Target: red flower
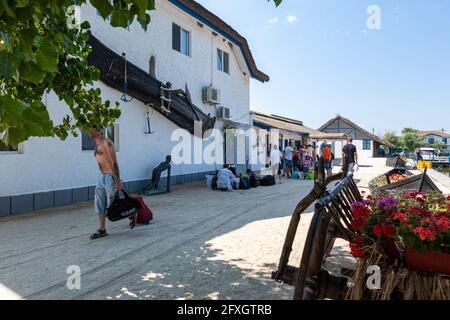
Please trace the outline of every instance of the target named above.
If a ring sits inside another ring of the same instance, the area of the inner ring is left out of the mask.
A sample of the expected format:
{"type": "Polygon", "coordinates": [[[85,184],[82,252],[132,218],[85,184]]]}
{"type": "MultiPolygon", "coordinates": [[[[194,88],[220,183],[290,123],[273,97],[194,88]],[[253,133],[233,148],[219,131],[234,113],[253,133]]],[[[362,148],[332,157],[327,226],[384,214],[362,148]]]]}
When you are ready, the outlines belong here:
{"type": "Polygon", "coordinates": [[[384,236],[390,238],[388,237],[393,237],[396,233],[396,229],[391,225],[387,225],[387,224],[383,226],[383,232],[384,236]]]}
{"type": "Polygon", "coordinates": [[[353,211],[353,216],[356,218],[354,219],[367,218],[369,215],[370,211],[366,208],[358,207],[360,208],[355,208],[353,211]]]}
{"type": "Polygon", "coordinates": [[[352,255],[355,257],[364,257],[366,253],[365,252],[364,250],[360,248],[353,245],[350,245],[352,255]]]}
{"type": "Polygon", "coordinates": [[[388,238],[393,236],[396,234],[396,230],[392,225],[384,223],[379,223],[372,229],[373,233],[378,237],[384,236],[388,238]]]}
{"type": "Polygon", "coordinates": [[[365,255],[366,254],[364,249],[362,249],[363,244],[363,240],[362,237],[358,236],[355,236],[352,240],[350,244],[350,246],[351,252],[354,257],[364,257],[365,255]]]}
{"type": "Polygon", "coordinates": [[[367,221],[367,218],[358,218],[360,219],[356,219],[351,222],[351,225],[354,231],[359,230],[365,226],[367,221]]]}
{"type": "Polygon", "coordinates": [[[397,213],[394,215],[394,219],[401,221],[403,223],[407,223],[408,220],[406,214],[402,213],[397,213]]]}
{"type": "Polygon", "coordinates": [[[428,240],[428,239],[432,241],[436,240],[436,237],[434,233],[430,230],[426,228],[422,227],[418,227],[413,230],[414,233],[419,235],[420,239],[423,241],[428,240]]]}
{"type": "Polygon", "coordinates": [[[383,225],[381,224],[377,224],[372,230],[374,234],[378,237],[380,237],[383,233],[383,225]]]}

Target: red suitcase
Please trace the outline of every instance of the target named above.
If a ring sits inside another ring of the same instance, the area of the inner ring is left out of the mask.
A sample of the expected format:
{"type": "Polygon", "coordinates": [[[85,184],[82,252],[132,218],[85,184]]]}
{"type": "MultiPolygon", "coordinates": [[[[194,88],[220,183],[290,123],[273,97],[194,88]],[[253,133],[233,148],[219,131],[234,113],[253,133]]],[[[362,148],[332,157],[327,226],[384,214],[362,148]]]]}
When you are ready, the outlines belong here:
{"type": "Polygon", "coordinates": [[[137,223],[140,224],[144,224],[148,225],[153,219],[153,214],[149,207],[147,206],[142,197],[137,197],[134,199],[138,200],[141,206],[141,208],[138,213],[137,219],[137,223]]]}

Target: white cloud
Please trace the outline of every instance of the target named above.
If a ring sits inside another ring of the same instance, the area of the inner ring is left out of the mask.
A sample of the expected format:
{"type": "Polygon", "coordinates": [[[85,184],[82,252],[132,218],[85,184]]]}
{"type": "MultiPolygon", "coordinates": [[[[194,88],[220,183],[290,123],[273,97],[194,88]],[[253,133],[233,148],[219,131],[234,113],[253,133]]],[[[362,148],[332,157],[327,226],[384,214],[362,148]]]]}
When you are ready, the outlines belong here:
{"type": "Polygon", "coordinates": [[[270,19],[267,21],[269,24],[274,24],[278,22],[278,17],[275,17],[270,19]]]}
{"type": "Polygon", "coordinates": [[[298,21],[300,19],[296,16],[291,15],[287,17],[286,20],[288,23],[293,23],[298,21]]]}

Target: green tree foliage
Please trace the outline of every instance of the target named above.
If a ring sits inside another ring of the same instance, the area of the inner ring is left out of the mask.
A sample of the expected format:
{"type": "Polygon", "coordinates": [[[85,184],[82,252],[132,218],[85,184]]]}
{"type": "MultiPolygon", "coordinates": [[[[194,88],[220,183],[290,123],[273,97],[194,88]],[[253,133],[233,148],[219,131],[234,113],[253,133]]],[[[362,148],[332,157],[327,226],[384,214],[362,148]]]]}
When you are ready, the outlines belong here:
{"type": "MultiPolygon", "coordinates": [[[[74,9],[89,2],[84,0],[0,0],[0,135],[4,143],[14,146],[32,136],[47,137],[56,136],[64,140],[69,134],[77,135],[78,129],[87,130],[91,125],[108,126],[121,116],[118,103],[113,104],[109,101],[102,101],[100,89],[92,87],[93,82],[99,80],[99,72],[96,68],[88,66],[87,59],[91,49],[87,44],[89,27],[89,22],[76,22],[74,9]],[[45,91],[54,93],[69,106],[71,114],[64,117],[61,123],[55,124],[50,118],[46,107],[42,100],[45,91]]],[[[127,27],[136,19],[145,31],[150,21],[149,11],[155,9],[155,0],[90,0],[89,3],[95,7],[104,19],[109,18],[109,23],[114,27],[127,27]]],[[[282,0],[273,0],[278,7],[282,0]]]]}
{"type": "Polygon", "coordinates": [[[402,147],[411,152],[415,150],[415,148],[420,147],[424,145],[424,142],[422,137],[418,136],[418,130],[411,128],[404,128],[402,131],[402,136],[400,140],[401,142],[402,147]]]}
{"type": "MultiPolygon", "coordinates": [[[[79,25],[75,18],[76,8],[88,1],[84,0],[51,0],[47,1],[15,0],[0,0],[0,133],[3,133],[3,142],[14,146],[32,136],[56,136],[64,140],[71,132],[76,136],[79,129],[85,130],[92,124],[109,125],[121,115],[118,105],[112,106],[110,101],[102,101],[100,90],[93,87],[93,82],[99,79],[99,73],[96,68],[88,66],[87,59],[91,49],[87,46],[89,23],[85,21],[79,25]],[[42,100],[45,91],[52,91],[67,104],[71,112],[58,124],[53,123],[42,100]]],[[[99,12],[103,18],[110,17],[110,24],[114,27],[126,27],[136,19],[145,30],[150,20],[149,10],[154,9],[154,0],[112,0],[91,0],[90,2],[99,12]]]]}
{"type": "Polygon", "coordinates": [[[384,134],[383,139],[384,140],[391,143],[395,146],[395,149],[399,149],[401,148],[400,139],[401,138],[396,135],[396,132],[388,132],[384,134]]]}

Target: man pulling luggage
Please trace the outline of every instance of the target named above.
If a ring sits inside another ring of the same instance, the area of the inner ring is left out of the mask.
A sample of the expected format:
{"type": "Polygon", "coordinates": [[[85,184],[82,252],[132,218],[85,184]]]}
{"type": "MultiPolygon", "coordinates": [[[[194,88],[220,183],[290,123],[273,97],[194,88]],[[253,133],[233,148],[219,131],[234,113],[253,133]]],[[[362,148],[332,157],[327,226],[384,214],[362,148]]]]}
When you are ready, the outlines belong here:
{"type": "MultiPolygon", "coordinates": [[[[114,199],[116,192],[123,189],[123,184],[120,178],[120,174],[114,145],[112,141],[104,137],[101,131],[97,130],[97,126],[92,126],[90,134],[91,138],[96,140],[96,146],[94,154],[99,166],[99,174],[97,184],[95,191],[95,210],[98,215],[99,225],[99,229],[95,233],[91,235],[90,239],[96,239],[104,237],[108,235],[105,224],[107,209],[110,206],[114,199]]],[[[130,219],[130,227],[134,228],[136,224],[136,215],[133,215],[130,219]]]]}

